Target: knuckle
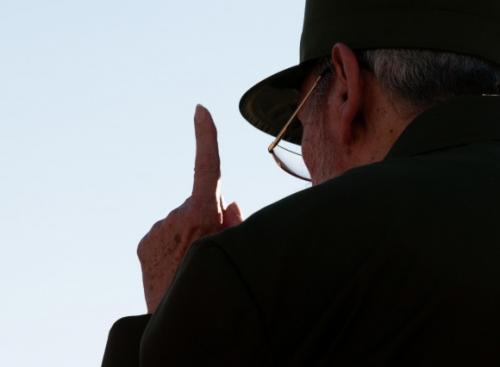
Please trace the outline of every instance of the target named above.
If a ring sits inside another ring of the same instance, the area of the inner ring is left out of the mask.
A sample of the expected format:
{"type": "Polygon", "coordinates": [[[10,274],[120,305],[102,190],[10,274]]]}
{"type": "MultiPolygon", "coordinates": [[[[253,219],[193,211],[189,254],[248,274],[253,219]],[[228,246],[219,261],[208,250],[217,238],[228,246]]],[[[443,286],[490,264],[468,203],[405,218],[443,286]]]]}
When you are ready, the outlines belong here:
{"type": "Polygon", "coordinates": [[[180,212],[181,211],[179,207],[177,208],[176,208],[170,211],[171,212],[167,215],[167,219],[172,218],[174,218],[178,216],[180,212]]]}
{"type": "Polygon", "coordinates": [[[186,199],[188,200],[185,200],[183,204],[182,204],[178,207],[170,211],[165,220],[169,222],[174,221],[180,217],[182,217],[187,208],[189,208],[190,199],[186,199]]]}
{"type": "Polygon", "coordinates": [[[154,223],[150,231],[151,232],[155,232],[159,231],[163,227],[164,221],[165,220],[158,220],[158,221],[154,223]]]}
{"type": "Polygon", "coordinates": [[[162,223],[162,227],[166,224],[170,223],[176,220],[178,213],[177,209],[175,209],[168,213],[168,215],[161,221],[162,223]]]}

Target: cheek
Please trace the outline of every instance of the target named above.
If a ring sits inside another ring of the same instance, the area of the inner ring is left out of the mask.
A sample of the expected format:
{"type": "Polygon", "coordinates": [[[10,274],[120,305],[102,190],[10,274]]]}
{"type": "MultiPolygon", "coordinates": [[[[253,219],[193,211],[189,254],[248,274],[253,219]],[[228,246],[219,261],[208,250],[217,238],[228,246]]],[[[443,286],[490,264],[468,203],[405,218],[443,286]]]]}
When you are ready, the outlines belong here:
{"type": "Polygon", "coordinates": [[[304,129],[303,132],[301,144],[302,155],[304,162],[306,165],[309,171],[311,171],[310,162],[311,152],[310,145],[310,141],[308,136],[306,133],[306,129],[304,129]]]}
{"type": "Polygon", "coordinates": [[[302,151],[303,160],[311,175],[315,175],[314,174],[316,170],[317,162],[316,162],[318,138],[317,134],[317,130],[311,127],[311,125],[307,125],[303,127],[303,132],[301,145],[302,151]]]}
{"type": "Polygon", "coordinates": [[[317,119],[312,123],[303,126],[302,147],[302,154],[305,163],[313,180],[313,184],[319,183],[333,177],[333,172],[335,165],[335,159],[336,155],[335,150],[336,143],[334,137],[326,132],[323,125],[324,121],[323,116],[317,116],[317,119]]]}

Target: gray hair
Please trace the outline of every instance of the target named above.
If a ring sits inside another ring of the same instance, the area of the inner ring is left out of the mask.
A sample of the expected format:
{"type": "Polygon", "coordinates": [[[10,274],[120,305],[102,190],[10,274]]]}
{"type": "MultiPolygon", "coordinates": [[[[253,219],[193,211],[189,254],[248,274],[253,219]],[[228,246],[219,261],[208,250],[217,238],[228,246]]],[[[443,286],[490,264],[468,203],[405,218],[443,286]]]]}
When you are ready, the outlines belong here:
{"type": "Polygon", "coordinates": [[[456,96],[465,95],[498,94],[500,90],[500,70],[489,63],[471,56],[452,53],[413,49],[376,49],[357,52],[360,63],[372,71],[376,78],[387,91],[394,97],[414,108],[425,109],[456,96]]]}
{"type": "MultiPolygon", "coordinates": [[[[374,49],[372,50],[359,50],[355,51],[361,66],[373,72],[376,78],[393,99],[411,109],[424,110],[456,96],[467,95],[500,94],[500,69],[492,64],[474,57],[460,54],[416,49],[374,49]]],[[[317,96],[324,96],[327,91],[330,78],[326,78],[318,87],[317,96]]],[[[329,63],[329,57],[323,61],[329,63]]]]}

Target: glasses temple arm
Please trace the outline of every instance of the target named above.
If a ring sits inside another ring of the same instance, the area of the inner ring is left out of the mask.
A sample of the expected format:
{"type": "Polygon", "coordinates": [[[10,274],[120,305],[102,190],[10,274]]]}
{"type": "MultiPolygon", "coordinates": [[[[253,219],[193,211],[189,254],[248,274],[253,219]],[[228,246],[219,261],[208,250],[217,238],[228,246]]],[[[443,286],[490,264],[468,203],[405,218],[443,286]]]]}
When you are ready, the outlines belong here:
{"type": "Polygon", "coordinates": [[[275,139],[268,148],[268,152],[272,152],[274,149],[282,139],[286,132],[288,128],[300,111],[311,95],[321,79],[325,75],[322,72],[316,79],[312,86],[296,109],[292,115],[278,134],[275,139]]]}

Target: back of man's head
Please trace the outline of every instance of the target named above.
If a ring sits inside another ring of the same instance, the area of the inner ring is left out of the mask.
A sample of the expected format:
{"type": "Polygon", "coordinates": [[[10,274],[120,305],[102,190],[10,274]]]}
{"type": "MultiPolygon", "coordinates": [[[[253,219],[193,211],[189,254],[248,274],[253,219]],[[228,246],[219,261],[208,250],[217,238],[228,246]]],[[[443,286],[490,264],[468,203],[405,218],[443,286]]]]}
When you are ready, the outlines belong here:
{"type": "Polygon", "coordinates": [[[470,95],[483,95],[498,94],[500,90],[500,69],[490,63],[475,57],[453,53],[414,49],[377,49],[364,51],[357,54],[374,74],[377,79],[394,100],[414,109],[421,110],[426,109],[457,96],[470,95]]]}

